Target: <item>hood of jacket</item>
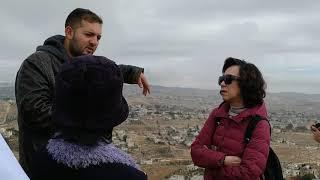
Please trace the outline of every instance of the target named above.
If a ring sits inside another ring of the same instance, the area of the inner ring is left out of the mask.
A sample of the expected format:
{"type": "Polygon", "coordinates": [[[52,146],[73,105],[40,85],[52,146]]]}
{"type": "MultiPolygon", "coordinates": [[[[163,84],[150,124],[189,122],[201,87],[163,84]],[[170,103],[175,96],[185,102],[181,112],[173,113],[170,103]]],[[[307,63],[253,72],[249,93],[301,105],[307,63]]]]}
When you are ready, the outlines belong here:
{"type": "Polygon", "coordinates": [[[44,41],[44,44],[40,46],[38,46],[36,50],[38,51],[42,51],[47,52],[53,55],[59,59],[62,63],[68,61],[69,57],[68,57],[66,49],[64,48],[64,44],[65,36],[60,35],[56,35],[51,37],[50,37],[44,41]]]}

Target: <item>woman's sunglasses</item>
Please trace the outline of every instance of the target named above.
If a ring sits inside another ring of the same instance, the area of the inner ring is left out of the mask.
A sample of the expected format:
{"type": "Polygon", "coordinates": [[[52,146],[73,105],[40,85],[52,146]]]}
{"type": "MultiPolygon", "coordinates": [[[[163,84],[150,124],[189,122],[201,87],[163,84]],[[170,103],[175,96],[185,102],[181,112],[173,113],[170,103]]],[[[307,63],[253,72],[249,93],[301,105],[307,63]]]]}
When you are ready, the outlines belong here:
{"type": "Polygon", "coordinates": [[[232,75],[231,75],[227,74],[229,75],[224,75],[219,77],[218,82],[218,83],[220,86],[223,80],[227,86],[228,85],[231,84],[233,80],[235,80],[239,81],[240,79],[240,77],[232,75]]]}

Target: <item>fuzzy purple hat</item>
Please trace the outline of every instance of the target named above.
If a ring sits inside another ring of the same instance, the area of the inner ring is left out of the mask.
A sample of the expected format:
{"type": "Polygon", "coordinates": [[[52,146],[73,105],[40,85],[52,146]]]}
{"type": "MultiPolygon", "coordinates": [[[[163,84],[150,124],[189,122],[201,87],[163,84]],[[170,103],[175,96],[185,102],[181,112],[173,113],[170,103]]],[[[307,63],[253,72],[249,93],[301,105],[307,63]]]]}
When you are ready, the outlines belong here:
{"type": "Polygon", "coordinates": [[[68,138],[73,139],[81,143],[88,144],[95,143],[98,138],[108,132],[114,127],[125,121],[128,115],[128,105],[122,93],[123,87],[123,79],[122,74],[118,66],[113,61],[101,56],[86,55],[72,58],[70,62],[63,64],[60,71],[56,77],[56,82],[55,95],[52,113],[53,120],[58,130],[68,138]]]}

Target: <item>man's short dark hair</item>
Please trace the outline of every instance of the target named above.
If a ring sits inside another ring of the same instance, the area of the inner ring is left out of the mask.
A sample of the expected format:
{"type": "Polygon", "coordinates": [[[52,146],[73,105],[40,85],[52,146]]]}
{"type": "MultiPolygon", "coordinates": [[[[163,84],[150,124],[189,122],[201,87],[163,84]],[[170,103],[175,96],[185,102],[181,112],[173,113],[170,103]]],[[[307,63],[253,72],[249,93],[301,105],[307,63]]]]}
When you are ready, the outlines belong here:
{"type": "Polygon", "coordinates": [[[254,64],[246,62],[246,61],[230,57],[225,60],[222,72],[223,73],[230,67],[234,65],[240,66],[239,67],[239,71],[240,79],[239,83],[240,91],[244,104],[246,108],[250,108],[263,103],[263,99],[266,95],[265,88],[266,88],[266,84],[263,77],[261,72],[259,70],[254,64]]]}
{"type": "Polygon", "coordinates": [[[96,23],[103,24],[103,20],[96,14],[88,9],[78,8],[77,8],[73,10],[68,16],[65,23],[65,29],[68,25],[69,26],[73,28],[76,28],[76,26],[81,24],[82,20],[88,21],[88,22],[92,23],[96,23]]]}

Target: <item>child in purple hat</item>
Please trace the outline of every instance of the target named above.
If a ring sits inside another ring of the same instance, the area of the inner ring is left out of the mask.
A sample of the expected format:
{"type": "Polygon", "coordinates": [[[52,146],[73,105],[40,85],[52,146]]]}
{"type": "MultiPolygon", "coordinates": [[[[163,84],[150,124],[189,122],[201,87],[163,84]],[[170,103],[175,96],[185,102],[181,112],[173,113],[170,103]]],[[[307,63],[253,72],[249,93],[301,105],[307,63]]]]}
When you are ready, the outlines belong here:
{"type": "Polygon", "coordinates": [[[64,64],[56,77],[56,90],[52,113],[53,122],[55,123],[56,131],[55,135],[48,141],[46,147],[33,157],[33,164],[31,170],[35,174],[33,179],[74,179],[81,180],[110,179],[137,179],[142,180],[147,179],[146,174],[141,171],[131,156],[117,148],[112,143],[112,129],[126,120],[128,113],[128,105],[122,94],[123,84],[123,78],[119,68],[113,61],[101,56],[86,55],[73,58],[69,63],[64,64]]]}

